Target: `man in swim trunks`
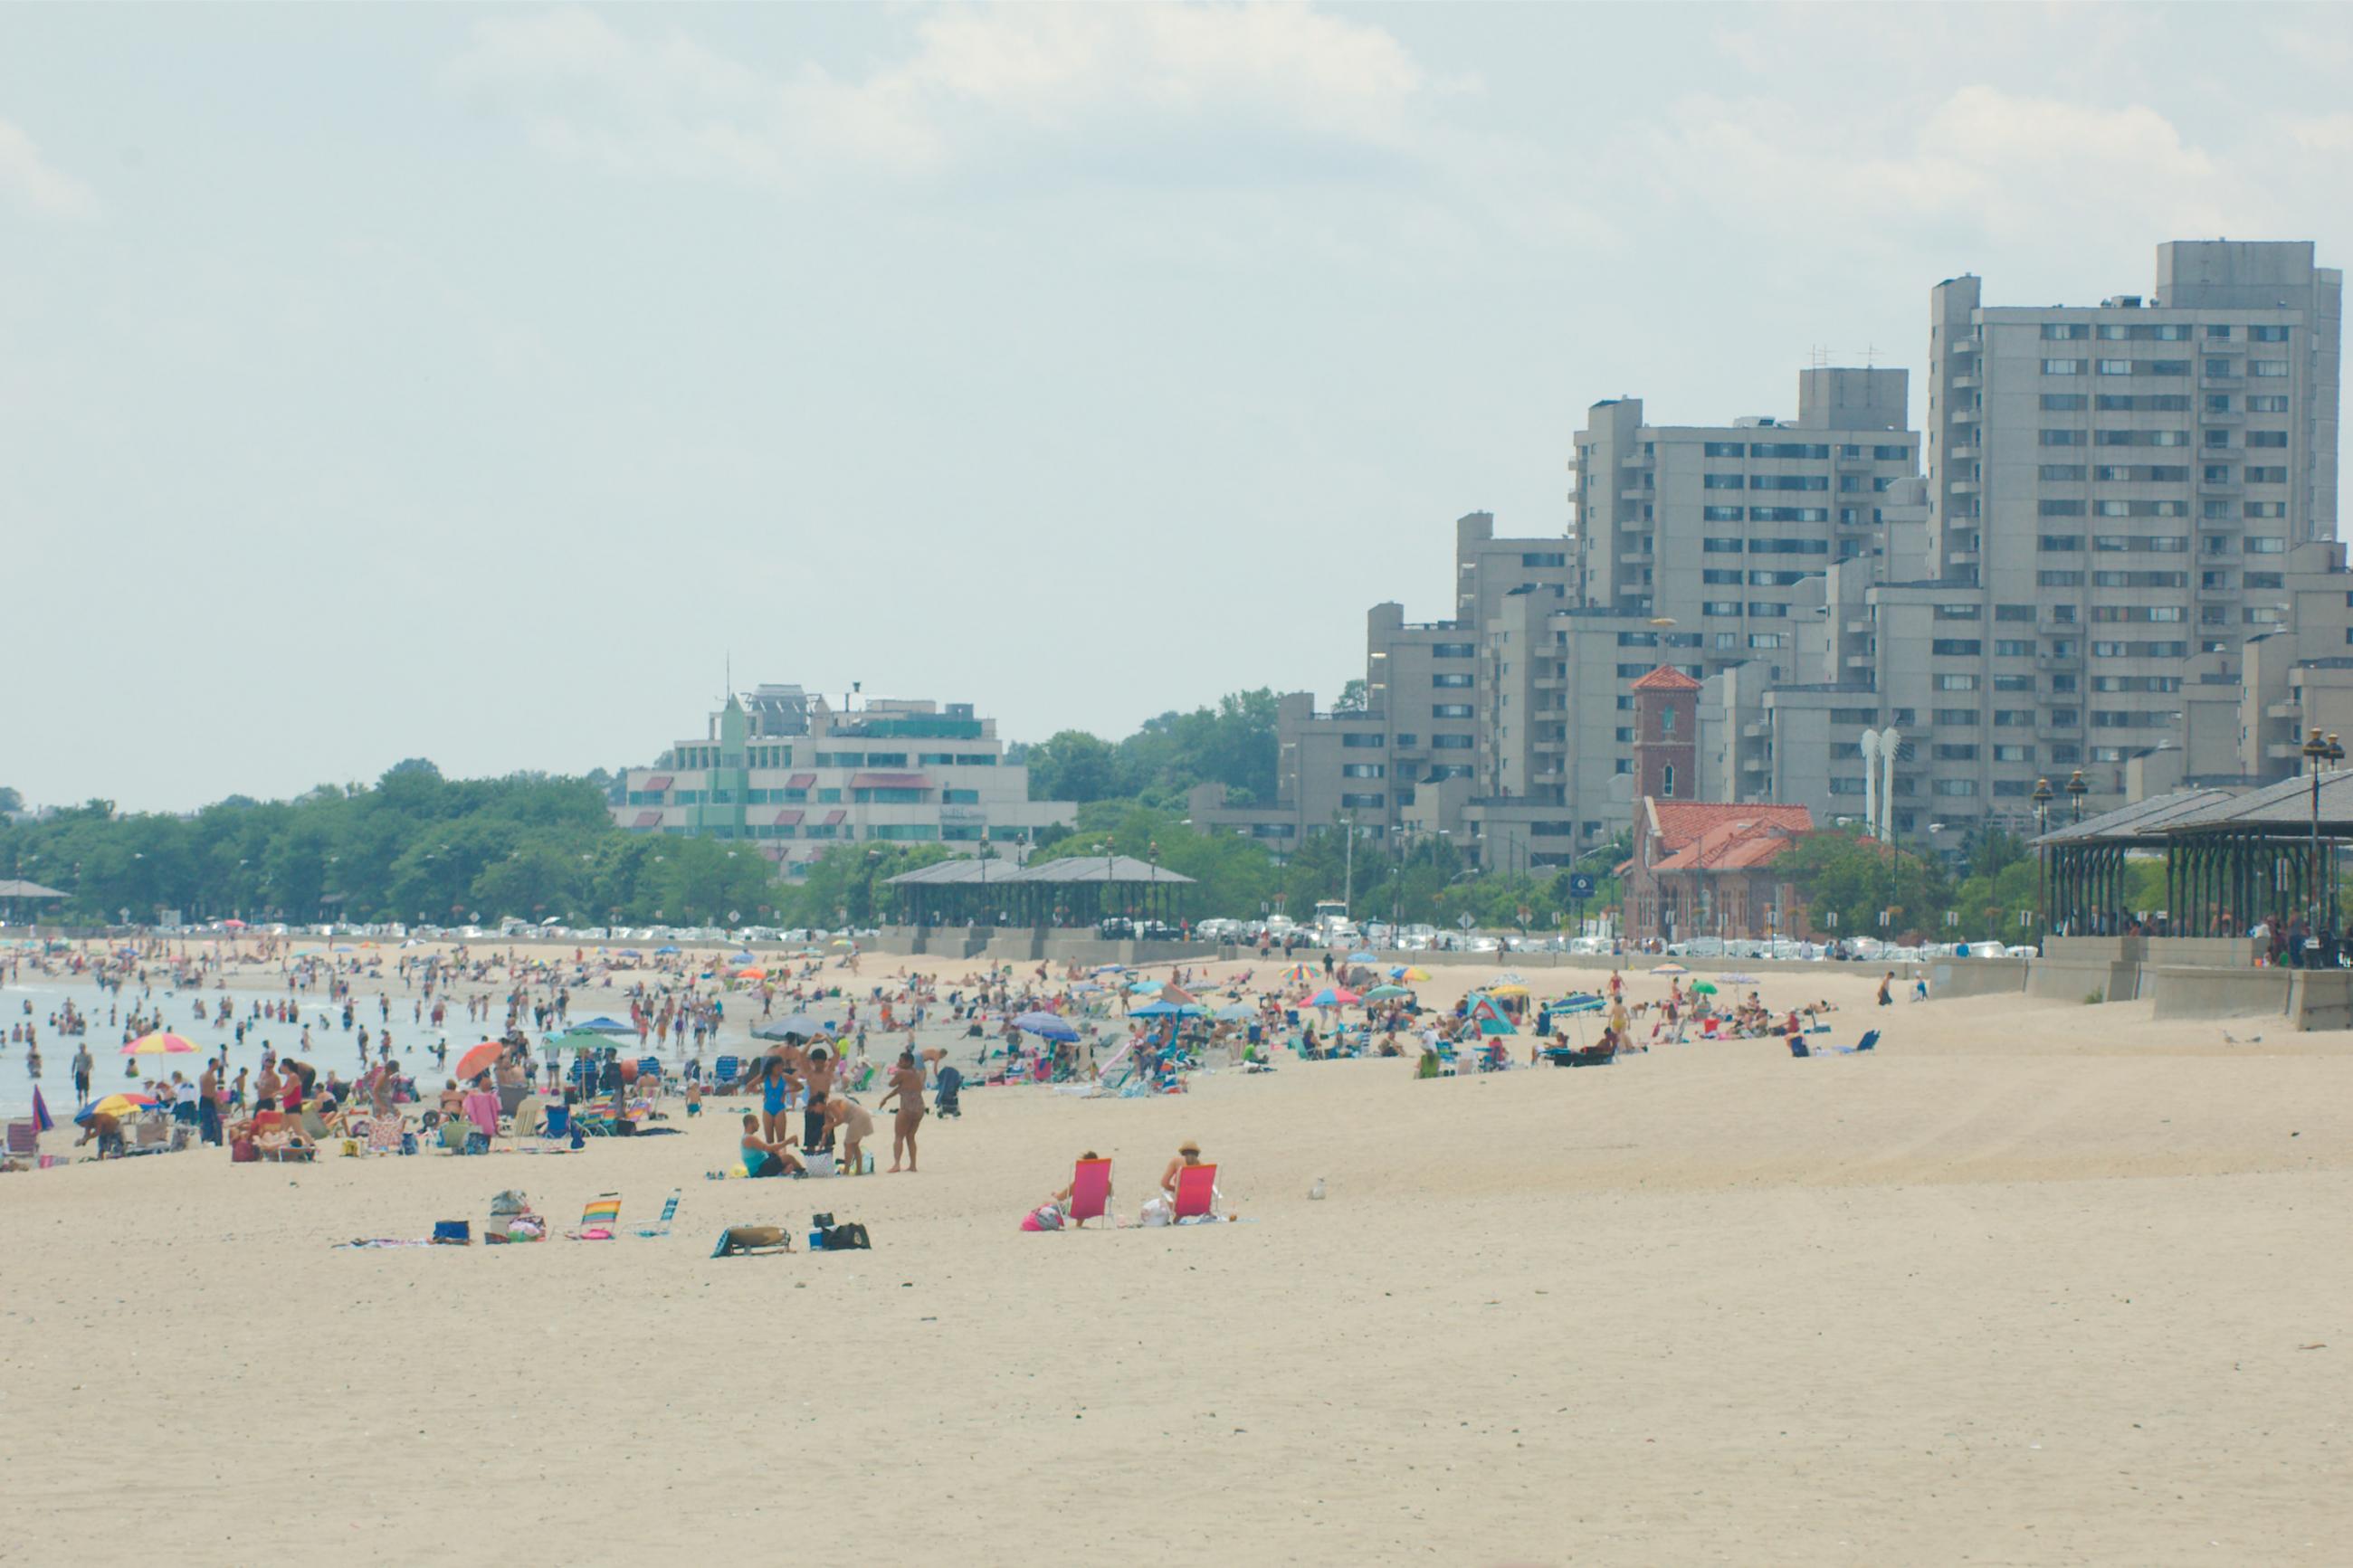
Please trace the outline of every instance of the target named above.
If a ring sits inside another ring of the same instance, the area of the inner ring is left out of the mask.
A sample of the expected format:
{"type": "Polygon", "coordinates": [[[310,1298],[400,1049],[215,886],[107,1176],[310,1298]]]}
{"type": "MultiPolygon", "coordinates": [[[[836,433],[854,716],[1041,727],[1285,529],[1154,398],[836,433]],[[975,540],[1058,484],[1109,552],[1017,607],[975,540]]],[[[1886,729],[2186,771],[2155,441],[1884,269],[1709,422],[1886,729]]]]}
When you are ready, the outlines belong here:
{"type": "Polygon", "coordinates": [[[890,1087],[878,1103],[878,1109],[896,1098],[901,1102],[894,1122],[892,1174],[901,1170],[902,1156],[906,1170],[912,1174],[916,1169],[916,1131],[926,1110],[923,1100],[923,1077],[912,1050],[903,1051],[890,1077],[890,1087]]]}
{"type": "Polygon", "coordinates": [[[835,1067],[824,1047],[816,1047],[809,1052],[800,1074],[806,1094],[802,1146],[804,1152],[831,1146],[831,1124],[827,1114],[835,1067]]]}

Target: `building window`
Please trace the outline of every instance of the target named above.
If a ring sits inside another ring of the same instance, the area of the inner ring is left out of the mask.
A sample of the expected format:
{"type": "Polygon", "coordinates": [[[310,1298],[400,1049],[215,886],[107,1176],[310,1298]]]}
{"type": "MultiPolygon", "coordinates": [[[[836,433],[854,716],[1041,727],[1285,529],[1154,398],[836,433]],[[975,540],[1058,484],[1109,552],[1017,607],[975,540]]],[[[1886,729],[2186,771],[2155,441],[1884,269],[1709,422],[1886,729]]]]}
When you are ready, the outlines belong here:
{"type": "Polygon", "coordinates": [[[2083,374],[2085,363],[2084,360],[2073,358],[2045,358],[2041,363],[2041,374],[2046,376],[2073,376],[2083,374]]]}
{"type": "Polygon", "coordinates": [[[1432,687],[1440,689],[1469,689],[1474,684],[1474,677],[1469,673],[1436,673],[1431,678],[1432,687]]]}
{"type": "Polygon", "coordinates": [[[1475,743],[1473,736],[1466,734],[1434,734],[1431,741],[1431,748],[1438,751],[1455,750],[1468,751],[1473,749],[1475,743]]]}
{"type": "Polygon", "coordinates": [[[1675,794],[1675,772],[1673,764],[1669,763],[1662,766],[1662,795],[1665,798],[1672,798],[1675,794]]]}
{"type": "Polygon", "coordinates": [[[1439,658],[1470,658],[1475,657],[1476,648],[1473,643],[1441,643],[1431,646],[1431,657],[1439,658]]]}

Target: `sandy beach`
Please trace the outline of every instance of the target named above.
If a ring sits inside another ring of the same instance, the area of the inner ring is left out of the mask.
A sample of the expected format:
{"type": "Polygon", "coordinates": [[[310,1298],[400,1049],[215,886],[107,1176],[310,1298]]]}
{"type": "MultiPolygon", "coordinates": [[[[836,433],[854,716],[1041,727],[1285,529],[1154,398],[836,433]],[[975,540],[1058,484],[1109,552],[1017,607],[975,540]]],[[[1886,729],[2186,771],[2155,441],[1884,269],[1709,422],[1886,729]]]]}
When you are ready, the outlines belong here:
{"type": "MultiPolygon", "coordinates": [[[[1394,1058],[1200,1074],[1184,1096],[1085,1100],[1039,1089],[966,1090],[962,1120],[924,1123],[921,1174],[814,1182],[707,1182],[733,1153],[733,1100],[670,1138],[597,1142],[575,1155],[322,1159],[315,1166],[235,1165],[213,1150],[0,1178],[7,1352],[0,1366],[0,1563],[244,1563],[807,1557],[950,1563],[2338,1563],[2352,1551],[2353,1037],[2152,1021],[2145,1008],[1978,1000],[1870,1006],[1878,973],[1827,964],[1762,979],[1768,1004],[1831,998],[1838,1041],[1883,1026],[1878,1052],[1794,1061],[1777,1039],[1667,1047],[1594,1070],[1541,1068],[1422,1082],[1394,1058]],[[1217,1163],[1235,1225],[1036,1237],[1016,1227],[1087,1147],[1116,1159],[1114,1208],[1128,1217],[1186,1136],[1217,1163]],[[363,1252],[333,1244],[482,1215],[502,1186],[567,1227],[592,1194],[619,1191],[625,1227],[650,1222],[673,1186],[684,1199],[670,1239],[363,1252]],[[871,1252],[712,1259],[724,1224],[806,1225],[820,1208],[870,1226],[871,1252]]],[[[1423,996],[1447,1003],[1487,972],[1441,969],[1423,996]]],[[[868,959],[870,985],[904,961],[868,959]]],[[[1666,984],[1630,971],[1637,999],[1666,984]]]]}

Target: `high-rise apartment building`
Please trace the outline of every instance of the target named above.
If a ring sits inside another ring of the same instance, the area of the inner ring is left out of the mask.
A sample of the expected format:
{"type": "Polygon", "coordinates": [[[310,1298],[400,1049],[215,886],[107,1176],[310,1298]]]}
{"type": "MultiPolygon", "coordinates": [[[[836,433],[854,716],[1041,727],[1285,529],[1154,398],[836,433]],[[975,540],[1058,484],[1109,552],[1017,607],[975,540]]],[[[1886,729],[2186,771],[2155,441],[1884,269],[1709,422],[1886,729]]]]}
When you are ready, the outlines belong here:
{"type": "Polygon", "coordinates": [[[1934,694],[1915,708],[1922,742],[1938,749],[1931,783],[1960,817],[2023,798],[2036,775],[2083,767],[2095,809],[2121,799],[2128,759],[2179,734],[2191,659],[2217,655],[2200,672],[2213,684],[2237,681],[2242,643],[2281,624],[2286,556],[2299,543],[2335,537],[2342,273],[2316,266],[2311,242],[2197,241],[2159,245],[2153,296],[2113,296],[2095,307],[1989,307],[1975,276],[1946,280],[1933,290],[1927,423],[1931,550],[1938,567],[1927,642],[1934,694]]]}
{"type": "Polygon", "coordinates": [[[1769,666],[1788,644],[1788,619],[1802,583],[1837,562],[1875,552],[1881,500],[1890,485],[1918,473],[1919,438],[1906,425],[1908,372],[1901,369],[1821,368],[1800,372],[1797,418],[1751,417],[1717,426],[1649,426],[1641,398],[1597,403],[1576,437],[1576,600],[1664,619],[1702,635],[1703,661],[1710,672],[1757,658],[1769,666]]]}

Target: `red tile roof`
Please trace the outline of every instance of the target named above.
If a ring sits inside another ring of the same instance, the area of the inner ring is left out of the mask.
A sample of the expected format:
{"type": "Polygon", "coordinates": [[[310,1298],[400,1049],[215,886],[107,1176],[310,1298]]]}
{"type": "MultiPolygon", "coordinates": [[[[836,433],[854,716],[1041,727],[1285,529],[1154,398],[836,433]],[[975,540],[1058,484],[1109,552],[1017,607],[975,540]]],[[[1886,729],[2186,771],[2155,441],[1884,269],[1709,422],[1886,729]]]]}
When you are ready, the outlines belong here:
{"type": "Polygon", "coordinates": [[[1632,683],[1630,689],[1637,691],[1654,690],[1698,690],[1702,683],[1671,666],[1662,664],[1632,683]]]}
{"type": "Polygon", "coordinates": [[[1814,826],[1810,810],[1802,805],[1759,803],[1736,804],[1672,801],[1645,796],[1644,805],[1649,820],[1655,825],[1660,846],[1672,854],[1705,836],[1709,838],[1709,864],[1714,865],[1718,848],[1741,838],[1777,837],[1768,830],[1778,828],[1801,834],[1811,831],[1814,826]]]}

